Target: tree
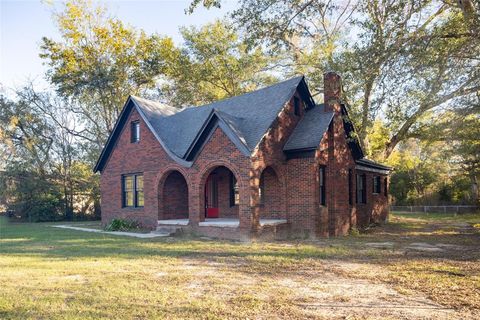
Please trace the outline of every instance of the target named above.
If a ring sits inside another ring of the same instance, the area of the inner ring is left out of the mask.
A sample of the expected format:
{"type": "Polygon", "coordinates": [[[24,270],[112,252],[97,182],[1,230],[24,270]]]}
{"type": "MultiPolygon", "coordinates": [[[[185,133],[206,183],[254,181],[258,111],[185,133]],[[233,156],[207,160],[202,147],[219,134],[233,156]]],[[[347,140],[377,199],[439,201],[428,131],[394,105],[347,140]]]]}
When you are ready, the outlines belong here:
{"type": "MultiPolygon", "coordinates": [[[[368,129],[379,115],[385,116],[391,134],[383,149],[383,158],[388,158],[399,143],[409,138],[416,129],[418,123],[431,111],[440,108],[455,109],[464,98],[468,98],[480,91],[479,63],[480,41],[478,25],[480,8],[473,1],[400,0],[372,0],[339,2],[316,0],[242,0],[239,9],[233,12],[232,16],[242,30],[249,35],[249,44],[254,45],[271,46],[273,52],[284,51],[289,54],[292,73],[300,71],[307,74],[314,89],[321,91],[321,74],[328,69],[338,70],[344,77],[347,98],[361,143],[368,148],[368,129]]],[[[205,1],[205,7],[218,6],[220,1],[205,1]]],[[[200,1],[193,1],[191,8],[199,5],[200,1]]]]}
{"type": "Polygon", "coordinates": [[[10,204],[19,215],[34,220],[55,220],[61,217],[70,220],[74,217],[75,205],[79,203],[92,204],[87,208],[81,209],[84,213],[88,210],[99,214],[98,179],[92,172],[90,168],[91,164],[85,160],[87,152],[81,147],[83,143],[74,133],[78,130],[76,126],[75,117],[65,104],[63,100],[49,93],[36,92],[31,84],[16,92],[15,102],[0,95],[0,127],[3,128],[0,148],[6,150],[9,155],[5,162],[0,181],[3,186],[0,190],[3,198],[15,200],[10,204]]]}
{"type": "Polygon", "coordinates": [[[97,156],[112,129],[124,103],[130,94],[139,94],[155,87],[156,76],[160,73],[164,65],[163,61],[164,51],[171,51],[173,40],[155,35],[148,36],[144,32],[126,26],[119,20],[108,16],[105,7],[92,7],[91,2],[84,0],[74,0],[66,2],[64,10],[55,16],[62,38],[59,42],[43,37],[40,56],[49,64],[48,77],[60,96],[71,102],[72,111],[79,115],[83,129],[76,134],[94,144],[97,156]]]}
{"type": "Polygon", "coordinates": [[[445,157],[453,166],[456,175],[465,177],[471,183],[468,191],[472,203],[479,203],[480,161],[480,101],[478,96],[476,102],[472,100],[472,105],[466,105],[462,108],[455,110],[455,112],[448,111],[435,116],[433,125],[422,128],[416,132],[417,137],[429,142],[429,143],[442,142],[442,151],[445,157]]]}
{"type": "Polygon", "coordinates": [[[260,48],[249,50],[244,42],[227,22],[218,20],[205,25],[200,28],[193,27],[181,28],[181,33],[185,44],[179,48],[172,48],[171,52],[165,56],[166,67],[164,71],[164,82],[160,91],[167,101],[175,105],[185,106],[192,105],[199,105],[238,95],[252,90],[275,81],[275,77],[267,72],[274,59],[265,55],[260,48]]]}

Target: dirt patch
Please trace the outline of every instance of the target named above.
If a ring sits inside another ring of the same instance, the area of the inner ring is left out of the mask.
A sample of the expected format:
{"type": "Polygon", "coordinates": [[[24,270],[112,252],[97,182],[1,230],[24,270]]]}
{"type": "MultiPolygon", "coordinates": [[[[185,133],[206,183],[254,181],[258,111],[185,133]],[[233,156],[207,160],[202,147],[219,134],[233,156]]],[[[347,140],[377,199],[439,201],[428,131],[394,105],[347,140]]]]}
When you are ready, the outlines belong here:
{"type": "Polygon", "coordinates": [[[430,244],[426,243],[412,243],[404,249],[417,251],[432,252],[440,252],[444,251],[443,249],[435,245],[430,244]]]}
{"type": "Polygon", "coordinates": [[[306,318],[374,319],[381,318],[408,319],[447,319],[461,317],[459,312],[440,305],[419,294],[402,294],[389,285],[384,283],[350,277],[351,273],[380,273],[384,271],[377,266],[359,263],[348,263],[334,260],[322,262],[322,266],[318,268],[310,268],[299,273],[290,272],[268,275],[253,272],[249,274],[237,270],[227,262],[184,260],[182,271],[197,275],[194,280],[185,283],[185,289],[191,292],[190,297],[198,299],[205,295],[214,296],[221,301],[225,302],[229,299],[234,299],[237,293],[248,292],[257,302],[266,304],[281,299],[292,308],[296,308],[295,314],[300,314],[306,318]]]}

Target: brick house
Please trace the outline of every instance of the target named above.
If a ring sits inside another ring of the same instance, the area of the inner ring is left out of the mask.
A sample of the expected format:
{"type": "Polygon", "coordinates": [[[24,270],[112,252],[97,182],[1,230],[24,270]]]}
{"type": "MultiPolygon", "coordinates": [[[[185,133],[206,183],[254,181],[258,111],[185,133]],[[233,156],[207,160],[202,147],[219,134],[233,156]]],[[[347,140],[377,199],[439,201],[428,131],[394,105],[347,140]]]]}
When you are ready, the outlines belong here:
{"type": "Polygon", "coordinates": [[[324,104],[316,104],[311,95],[304,77],[300,76],[259,90],[199,107],[180,109],[132,96],[127,101],[94,169],[101,174],[102,223],[106,224],[113,218],[133,219],[150,229],[168,226],[203,235],[222,238],[243,239],[254,237],[306,237],[311,238],[344,235],[352,228],[386,220],[388,213],[388,176],[390,168],[366,159],[355,135],[353,126],[349,119],[347,108],[342,102],[341,78],[335,73],[326,73],[324,77],[324,104]]]}

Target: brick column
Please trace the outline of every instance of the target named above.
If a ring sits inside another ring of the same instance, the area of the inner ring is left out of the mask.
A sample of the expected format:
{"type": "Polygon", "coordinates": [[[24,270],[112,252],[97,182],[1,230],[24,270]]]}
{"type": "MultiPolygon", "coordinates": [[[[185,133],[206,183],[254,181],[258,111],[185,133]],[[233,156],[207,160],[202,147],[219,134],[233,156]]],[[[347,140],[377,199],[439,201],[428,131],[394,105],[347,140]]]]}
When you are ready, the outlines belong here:
{"type": "Polygon", "coordinates": [[[259,195],[260,181],[260,175],[259,170],[252,170],[250,174],[248,193],[249,195],[249,200],[250,228],[251,232],[255,234],[260,231],[260,199],[259,195]]]}
{"type": "Polygon", "coordinates": [[[189,191],[188,195],[189,197],[189,225],[194,228],[197,228],[201,219],[201,214],[204,212],[201,207],[201,203],[200,198],[202,190],[201,186],[197,183],[188,183],[189,191]]]}

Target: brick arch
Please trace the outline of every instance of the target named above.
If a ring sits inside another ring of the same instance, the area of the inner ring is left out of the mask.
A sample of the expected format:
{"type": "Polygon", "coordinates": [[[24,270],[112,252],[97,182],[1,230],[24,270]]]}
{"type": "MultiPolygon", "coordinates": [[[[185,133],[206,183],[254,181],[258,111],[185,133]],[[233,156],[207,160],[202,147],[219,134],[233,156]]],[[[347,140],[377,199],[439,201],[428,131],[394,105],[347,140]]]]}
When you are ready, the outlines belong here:
{"type": "Polygon", "coordinates": [[[244,203],[242,203],[242,197],[246,192],[248,185],[246,181],[242,177],[237,167],[228,162],[221,160],[216,160],[218,161],[209,162],[207,166],[203,168],[198,176],[199,177],[195,184],[196,188],[195,192],[198,193],[199,197],[200,221],[203,221],[205,217],[205,209],[206,205],[205,198],[205,192],[207,181],[208,179],[215,170],[219,170],[218,183],[218,196],[219,218],[239,218],[240,210],[244,207],[244,203]],[[240,196],[240,204],[235,206],[230,206],[230,178],[229,174],[233,174],[238,184],[240,196]]]}
{"type": "Polygon", "coordinates": [[[279,175],[280,169],[273,165],[267,165],[261,171],[260,175],[259,188],[263,194],[260,199],[260,218],[266,218],[287,219],[286,191],[283,176],[285,175],[279,175]]]}
{"type": "Polygon", "coordinates": [[[189,205],[189,192],[188,177],[182,169],[175,166],[167,168],[161,174],[157,184],[158,208],[158,220],[173,219],[188,219],[190,210],[189,205]]]}
{"type": "Polygon", "coordinates": [[[200,185],[200,186],[205,183],[209,175],[215,168],[223,166],[230,170],[235,176],[237,180],[239,183],[239,187],[243,187],[242,188],[246,186],[245,182],[241,177],[240,173],[237,167],[231,163],[223,160],[217,160],[215,161],[209,162],[207,166],[204,167],[199,175],[200,179],[197,184],[200,185]]]}

